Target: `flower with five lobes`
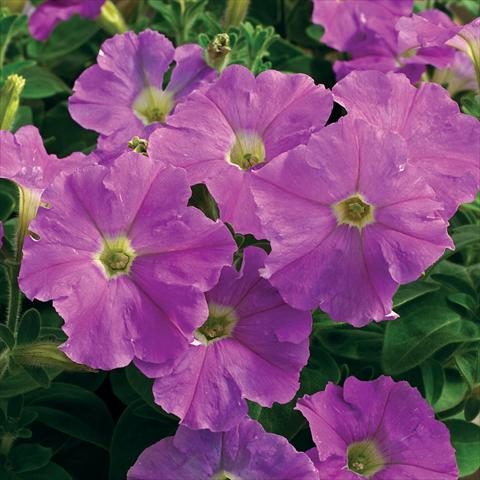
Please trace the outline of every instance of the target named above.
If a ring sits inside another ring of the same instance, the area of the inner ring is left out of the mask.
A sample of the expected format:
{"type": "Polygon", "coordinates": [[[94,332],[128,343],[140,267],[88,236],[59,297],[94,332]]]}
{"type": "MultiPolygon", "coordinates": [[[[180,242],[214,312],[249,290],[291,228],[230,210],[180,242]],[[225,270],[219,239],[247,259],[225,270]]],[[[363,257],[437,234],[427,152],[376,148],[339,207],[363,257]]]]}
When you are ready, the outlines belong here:
{"type": "Polygon", "coordinates": [[[471,116],[460,113],[458,104],[452,100],[445,89],[434,83],[424,83],[417,89],[402,75],[369,71],[367,72],[354,72],[336,84],[333,89],[335,100],[346,108],[350,116],[365,120],[377,128],[390,130],[402,136],[406,141],[409,164],[413,165],[435,191],[438,200],[444,206],[444,216],[448,219],[453,215],[460,204],[473,201],[480,187],[480,122],[471,116]]]}
{"type": "Polygon", "coordinates": [[[207,88],[194,92],[180,105],[169,119],[167,127],[157,130],[150,138],[149,153],[153,158],[164,159],[176,166],[185,168],[191,184],[205,183],[218,204],[222,221],[230,223],[237,232],[254,234],[258,239],[264,237],[255,209],[251,189],[251,179],[254,172],[260,170],[277,155],[307,142],[312,133],[323,128],[331,112],[333,103],[331,93],[320,85],[315,85],[311,78],[302,74],[285,74],[270,69],[255,77],[247,68],[234,64],[224,70],[219,80],[207,88]]]}
{"type": "Polygon", "coordinates": [[[29,20],[29,29],[32,36],[37,40],[42,41],[46,40],[57,24],[68,19],[76,14],[84,18],[95,19],[100,15],[102,7],[106,0],[46,0],[36,7],[29,20]]]}
{"type": "Polygon", "coordinates": [[[121,156],[109,167],[98,165],[86,167],[70,175],[59,177],[45,195],[50,208],[41,208],[31,227],[40,240],[27,239],[19,279],[21,287],[29,299],[52,300],[55,308],[65,321],[64,329],[69,338],[61,348],[72,360],[95,368],[110,369],[125,366],[135,357],[149,362],[163,362],[185,350],[193,339],[193,331],[203,323],[209,314],[203,292],[215,286],[222,267],[230,264],[236,246],[227,228],[219,222],[210,221],[198,209],[186,206],[191,193],[183,171],[155,163],[145,156],[131,152],[121,156]]]}
{"type": "Polygon", "coordinates": [[[266,432],[259,423],[246,417],[238,424],[227,432],[217,433],[206,430],[191,430],[183,426],[179,427],[174,437],[168,437],[146,449],[126,475],[128,480],[278,480],[318,480],[318,473],[313,464],[306,454],[298,451],[282,436],[266,432]]]}
{"type": "Polygon", "coordinates": [[[233,267],[225,267],[216,286],[206,294],[209,311],[209,319],[194,332],[196,341],[170,365],[143,365],[137,361],[137,366],[149,376],[157,376],[153,388],[155,401],[167,411],[179,416],[183,425],[196,429],[208,429],[212,431],[225,431],[235,426],[247,413],[246,397],[266,407],[271,407],[273,402],[285,403],[292,399],[299,387],[300,370],[307,362],[309,354],[309,335],[311,331],[311,313],[293,309],[284,302],[275,288],[259,276],[258,269],[263,266],[267,254],[259,248],[250,247],[244,250],[244,263],[240,272],[233,267]]]}
{"type": "Polygon", "coordinates": [[[217,73],[207,65],[203,57],[203,52],[200,46],[191,44],[183,45],[175,49],[172,44],[163,34],[148,29],[138,34],[131,32],[116,36],[104,42],[98,55],[96,64],[85,70],[75,82],[73,95],[69,98],[69,110],[72,117],[83,127],[100,132],[99,147],[105,150],[126,150],[128,142],[135,136],[147,139],[150,133],[168,118],[177,104],[202,83],[212,81],[217,73]],[[172,62],[176,63],[167,86],[163,87],[164,77],[172,62]]]}
{"type": "Polygon", "coordinates": [[[435,198],[435,193],[424,181],[414,167],[408,165],[406,142],[397,134],[379,129],[348,115],[312,136],[308,144],[297,148],[279,157],[254,175],[253,191],[259,214],[273,252],[267,257],[263,274],[278,290],[287,303],[298,309],[321,308],[337,321],[363,326],[373,320],[378,321],[397,318],[392,309],[392,298],[399,284],[414,281],[453,244],[447,233],[447,221],[441,216],[442,206],[435,198]]]}
{"type": "Polygon", "coordinates": [[[342,387],[329,383],[324,391],[299,399],[296,407],[308,420],[316,448],[307,452],[324,479],[333,480],[356,480],[360,479],[383,480],[454,480],[459,477],[455,459],[455,452],[450,443],[449,431],[443,423],[435,419],[433,410],[420,394],[406,382],[395,382],[389,377],[384,376],[372,381],[362,381],[349,376],[342,387]]]}

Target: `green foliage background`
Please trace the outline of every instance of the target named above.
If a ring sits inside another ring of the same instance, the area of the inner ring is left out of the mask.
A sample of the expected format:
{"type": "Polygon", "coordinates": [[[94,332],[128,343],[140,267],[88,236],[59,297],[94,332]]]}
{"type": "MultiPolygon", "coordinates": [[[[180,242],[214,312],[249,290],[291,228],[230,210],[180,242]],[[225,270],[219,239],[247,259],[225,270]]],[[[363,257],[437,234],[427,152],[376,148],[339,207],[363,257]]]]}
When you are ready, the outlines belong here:
{"type": "MultiPolygon", "coordinates": [[[[50,305],[23,300],[23,315],[18,333],[14,336],[4,323],[0,323],[0,356],[9,357],[9,369],[0,382],[0,479],[43,480],[123,479],[141,450],[176,431],[178,421],[153,403],[150,381],[133,366],[109,372],[75,371],[79,368],[50,353],[42,361],[37,345],[63,341],[62,321],[50,305]]],[[[383,374],[406,380],[418,388],[450,430],[462,477],[474,473],[480,466],[480,304],[480,198],[474,203],[462,206],[452,221],[450,231],[456,246],[455,252],[448,252],[416,282],[401,287],[395,298],[395,309],[400,315],[400,319],[356,329],[348,325],[334,323],[323,313],[315,311],[310,360],[302,372],[299,396],[323,389],[328,382],[341,383],[349,374],[367,380],[383,374]]],[[[67,103],[74,81],[85,68],[93,64],[101,44],[108,37],[95,22],[75,17],[57,27],[46,43],[36,42],[28,33],[26,17],[3,9],[0,19],[0,40],[1,83],[13,72],[27,79],[13,130],[25,124],[34,124],[40,129],[48,151],[63,157],[75,151],[89,152],[95,147],[96,133],[81,128],[69,116],[67,103]]],[[[305,0],[254,0],[251,5],[246,23],[227,29],[234,42],[232,61],[245,64],[257,73],[269,67],[283,71],[306,73],[329,88],[335,83],[330,61],[340,54],[319,43],[323,29],[310,23],[312,3],[305,0]]],[[[226,30],[222,23],[225,0],[187,0],[185,10],[180,9],[180,0],[122,0],[117,3],[123,9],[130,28],[136,31],[152,28],[164,33],[175,43],[199,42],[203,47],[215,34],[226,30]]],[[[301,451],[313,445],[305,420],[293,407],[294,401],[268,409],[250,403],[250,415],[261,422],[266,430],[284,435],[301,451]]],[[[0,219],[5,225],[7,239],[0,255],[0,318],[4,318],[7,301],[7,264],[12,255],[18,208],[16,186],[0,179],[0,219]]],[[[480,109],[470,95],[456,98],[472,116],[480,109]]],[[[462,0],[454,5],[472,13],[476,2],[462,0]]],[[[236,236],[240,249],[256,241],[252,238],[236,236]]],[[[343,111],[337,106],[330,120],[335,120],[343,111]]],[[[434,2],[418,2],[417,8],[431,7],[434,2]]],[[[445,2],[436,2],[436,6],[447,11],[445,2]]]]}

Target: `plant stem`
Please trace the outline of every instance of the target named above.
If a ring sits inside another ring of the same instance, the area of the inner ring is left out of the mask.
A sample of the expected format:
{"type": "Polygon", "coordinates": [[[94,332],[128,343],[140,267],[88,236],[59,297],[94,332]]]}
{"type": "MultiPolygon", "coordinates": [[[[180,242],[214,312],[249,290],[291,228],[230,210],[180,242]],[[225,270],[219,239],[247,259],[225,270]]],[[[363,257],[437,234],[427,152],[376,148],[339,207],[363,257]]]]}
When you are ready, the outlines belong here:
{"type": "Polygon", "coordinates": [[[20,266],[17,262],[9,265],[7,268],[8,276],[7,274],[9,291],[7,313],[7,325],[11,332],[15,334],[17,330],[21,308],[22,296],[18,284],[18,277],[20,266]]]}

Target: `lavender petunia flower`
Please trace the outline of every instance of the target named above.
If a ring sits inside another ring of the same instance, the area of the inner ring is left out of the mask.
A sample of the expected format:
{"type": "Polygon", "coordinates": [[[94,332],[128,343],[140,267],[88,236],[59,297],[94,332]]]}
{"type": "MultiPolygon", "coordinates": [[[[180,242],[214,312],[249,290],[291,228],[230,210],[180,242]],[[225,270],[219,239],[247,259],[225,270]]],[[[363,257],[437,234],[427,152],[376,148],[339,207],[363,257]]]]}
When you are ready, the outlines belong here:
{"type": "Polygon", "coordinates": [[[259,248],[251,247],[244,250],[244,265],[239,273],[234,267],[225,267],[216,286],[206,294],[209,310],[209,319],[194,333],[196,340],[172,365],[138,365],[148,376],[157,376],[153,389],[155,401],[167,411],[179,416],[183,425],[196,429],[208,428],[213,431],[225,431],[235,426],[248,411],[244,397],[270,408],[273,402],[285,403],[292,399],[299,387],[299,375],[309,356],[309,336],[311,329],[311,313],[296,310],[284,303],[277,290],[258,275],[258,269],[263,266],[267,254],[259,248]]]}
{"type": "Polygon", "coordinates": [[[314,0],[313,23],[320,24],[326,29],[321,41],[336,50],[353,53],[372,48],[372,43],[379,39],[383,39],[387,44],[394,45],[396,40],[395,23],[400,17],[411,14],[413,6],[413,0],[314,0]]]}
{"type": "Polygon", "coordinates": [[[436,69],[433,76],[432,81],[446,87],[451,97],[456,96],[459,92],[472,91],[479,91],[479,86],[477,82],[474,66],[467,54],[461,51],[456,51],[453,62],[447,68],[441,69],[436,69]]]}
{"type": "Polygon", "coordinates": [[[343,387],[329,383],[324,391],[300,399],[296,405],[309,422],[316,449],[308,452],[323,478],[331,480],[356,480],[363,478],[374,480],[456,480],[458,476],[454,450],[451,445],[448,429],[442,422],[436,420],[432,409],[415,388],[403,381],[396,383],[389,377],[384,376],[372,381],[361,381],[353,377],[347,378],[343,387]]]}
{"type": "Polygon", "coordinates": [[[255,421],[245,418],[235,427],[224,433],[216,433],[205,430],[193,430],[180,426],[174,437],[165,438],[144,451],[127,474],[127,480],[241,480],[318,480],[318,473],[313,464],[305,453],[296,451],[285,438],[275,434],[265,432],[261,425],[255,421]]]}
{"type": "Polygon", "coordinates": [[[446,41],[456,34],[460,27],[454,23],[446,14],[437,10],[426,10],[417,15],[399,18],[395,25],[396,32],[394,40],[387,41],[384,37],[373,37],[368,44],[357,48],[352,53],[353,60],[335,62],[334,69],[338,80],[355,70],[376,70],[385,73],[391,72],[404,73],[412,83],[417,83],[425,71],[425,65],[432,65],[439,68],[445,68],[453,62],[455,51],[452,47],[446,45],[446,41]]]}
{"type": "Polygon", "coordinates": [[[184,45],[175,49],[172,44],[163,34],[150,30],[146,30],[138,35],[132,32],[116,36],[104,42],[97,58],[97,64],[84,71],[75,83],[73,95],[69,98],[69,111],[73,118],[82,126],[100,133],[99,148],[106,150],[125,150],[133,135],[145,138],[166,119],[174,109],[176,104],[181,101],[193,90],[202,84],[215,79],[215,73],[204,61],[201,47],[197,45],[184,45]],[[163,87],[164,77],[172,62],[176,62],[167,87],[163,87]]]}
{"type": "Polygon", "coordinates": [[[399,284],[411,282],[443,254],[445,248],[454,248],[447,234],[447,222],[440,216],[441,204],[434,200],[435,195],[414,168],[407,165],[407,144],[399,135],[373,127],[366,122],[347,116],[312,136],[308,144],[279,157],[255,175],[253,191],[262,223],[272,246],[272,252],[266,260],[263,276],[268,279],[290,305],[300,309],[312,309],[318,305],[335,320],[362,326],[370,322],[396,318],[392,308],[392,297],[399,284]]]}
{"type": "Polygon", "coordinates": [[[50,208],[40,210],[31,228],[41,240],[27,239],[20,275],[20,286],[29,299],[52,300],[55,308],[65,321],[64,329],[69,337],[62,349],[73,360],[95,368],[110,369],[126,365],[135,357],[152,362],[163,362],[187,348],[193,337],[193,330],[207,318],[208,310],[203,293],[215,284],[223,266],[230,264],[235,246],[227,228],[220,223],[209,220],[197,209],[186,206],[191,193],[183,171],[167,166],[159,166],[146,157],[132,152],[121,155],[111,167],[96,165],[86,167],[70,175],[59,177],[45,193],[50,208]]]}
{"type": "Polygon", "coordinates": [[[49,155],[46,151],[38,129],[30,124],[21,128],[14,134],[5,130],[0,130],[0,149],[1,153],[0,172],[0,178],[4,178],[15,182],[19,188],[20,196],[20,223],[19,227],[21,236],[25,235],[30,221],[34,218],[40,205],[43,191],[52,184],[55,178],[62,173],[71,173],[74,169],[93,163],[93,157],[87,157],[80,153],[75,153],[66,158],[60,159],[54,155],[49,155]]]}
{"type": "Polygon", "coordinates": [[[462,27],[457,34],[457,35],[446,42],[450,46],[455,48],[467,54],[470,58],[474,66],[477,78],[477,82],[480,89],[480,18],[477,18],[470,23],[462,27]]]}
{"type": "Polygon", "coordinates": [[[36,7],[31,16],[28,24],[31,35],[36,39],[40,41],[46,40],[57,24],[68,19],[76,14],[84,18],[94,19],[100,15],[101,9],[106,0],[46,0],[36,7]]]}
{"type": "Polygon", "coordinates": [[[271,70],[263,72],[256,78],[247,68],[237,65],[232,65],[224,70],[220,79],[208,89],[195,92],[179,106],[169,120],[169,127],[157,130],[151,137],[149,153],[152,157],[168,161],[175,165],[186,169],[191,184],[204,182],[218,203],[222,220],[231,223],[237,232],[254,234],[258,238],[262,238],[263,234],[255,209],[250,187],[253,171],[259,170],[277,155],[307,142],[312,133],[322,128],[330,115],[332,104],[331,94],[322,86],[316,86],[310,77],[300,74],[290,75],[271,70]]]}
{"type": "Polygon", "coordinates": [[[451,217],[461,203],[473,201],[480,186],[480,124],[475,118],[460,113],[458,106],[449,96],[448,92],[438,85],[431,83],[422,84],[418,89],[412,86],[404,76],[393,74],[385,75],[379,72],[354,72],[339,82],[333,89],[336,101],[345,107],[350,115],[366,120],[373,125],[382,129],[389,129],[401,135],[407,142],[409,163],[415,166],[435,191],[438,199],[444,206],[444,214],[446,218],[451,217]]]}

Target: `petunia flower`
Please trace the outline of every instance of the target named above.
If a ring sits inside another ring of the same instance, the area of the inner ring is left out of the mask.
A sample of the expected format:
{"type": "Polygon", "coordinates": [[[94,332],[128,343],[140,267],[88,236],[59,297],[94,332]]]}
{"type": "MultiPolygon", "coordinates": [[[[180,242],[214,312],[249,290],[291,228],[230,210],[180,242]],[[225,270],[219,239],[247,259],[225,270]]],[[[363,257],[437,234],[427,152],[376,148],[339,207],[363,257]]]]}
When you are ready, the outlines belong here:
{"type": "Polygon", "coordinates": [[[448,45],[466,53],[470,58],[474,66],[477,78],[478,87],[480,88],[480,18],[477,18],[461,28],[457,35],[446,42],[448,45]]]}
{"type": "Polygon", "coordinates": [[[20,254],[24,236],[26,235],[30,222],[35,216],[40,205],[43,191],[52,184],[56,177],[62,173],[69,173],[82,166],[92,163],[93,159],[85,156],[80,153],[75,153],[64,159],[60,159],[54,155],[49,155],[46,151],[40,133],[36,127],[28,125],[21,128],[14,134],[5,130],[0,130],[0,149],[1,153],[0,172],[0,178],[4,178],[15,182],[19,189],[19,206],[18,253],[20,254]]]}
{"type": "Polygon", "coordinates": [[[205,183],[219,205],[221,219],[231,224],[237,232],[254,234],[258,239],[264,237],[255,209],[250,187],[253,172],[262,168],[276,156],[297,146],[306,143],[312,133],[323,128],[331,112],[332,100],[330,92],[320,85],[316,86],[311,78],[302,74],[291,75],[269,70],[256,77],[246,68],[238,65],[232,65],[224,70],[220,79],[207,89],[192,93],[187,100],[180,105],[169,119],[167,128],[157,130],[150,138],[149,153],[153,158],[165,160],[186,169],[190,184],[205,183]]]}
{"type": "Polygon", "coordinates": [[[385,73],[391,72],[404,73],[412,83],[417,83],[426,69],[426,65],[431,65],[441,69],[450,65],[454,61],[455,50],[445,43],[456,34],[460,28],[443,12],[434,9],[424,11],[417,15],[401,17],[395,23],[395,36],[393,40],[389,40],[383,37],[376,36],[370,39],[369,43],[350,52],[352,56],[351,60],[335,62],[334,69],[338,80],[355,70],[376,70],[385,73]]]}
{"type": "Polygon", "coordinates": [[[275,288],[259,276],[258,269],[263,266],[267,254],[259,248],[251,247],[244,250],[244,263],[240,272],[233,267],[225,267],[216,286],[206,294],[209,311],[209,319],[194,332],[195,341],[172,365],[138,365],[147,375],[157,377],[153,389],[155,401],[167,411],[179,416],[183,425],[196,429],[207,428],[212,431],[225,431],[236,425],[247,412],[245,397],[267,407],[271,407],[273,402],[285,403],[292,399],[299,387],[299,374],[309,357],[309,346],[308,337],[311,330],[311,314],[293,309],[284,302],[275,288]]]}
{"type": "Polygon", "coordinates": [[[398,285],[415,280],[453,244],[447,233],[447,222],[441,217],[441,205],[414,167],[407,165],[407,144],[399,135],[371,126],[367,122],[347,116],[313,135],[308,143],[278,158],[255,175],[253,192],[263,226],[272,247],[272,253],[267,257],[263,274],[278,290],[287,303],[298,309],[311,309],[319,306],[335,320],[362,326],[373,320],[378,321],[397,318],[392,309],[392,297],[398,285]]]}
{"type": "Polygon", "coordinates": [[[370,49],[375,39],[382,39],[392,46],[396,40],[395,23],[400,17],[412,14],[413,0],[314,0],[314,6],[312,19],[313,23],[323,25],[325,32],[320,41],[337,50],[354,53],[359,52],[366,48],[370,49]]]}
{"type": "Polygon", "coordinates": [[[209,315],[203,293],[216,283],[222,267],[230,263],[235,246],[227,228],[220,223],[209,220],[197,209],[186,206],[191,193],[183,171],[167,166],[158,166],[145,156],[131,152],[121,156],[109,167],[98,165],[88,166],[69,175],[59,177],[45,195],[50,208],[41,208],[31,227],[40,240],[27,239],[19,278],[21,287],[29,299],[52,300],[55,308],[65,321],[64,330],[69,337],[61,349],[73,360],[95,368],[110,369],[127,365],[134,357],[153,362],[163,362],[187,348],[193,337],[193,332],[209,315]]]}
{"type": "Polygon", "coordinates": [[[454,450],[451,445],[448,429],[442,422],[436,420],[432,409],[419,393],[406,382],[395,382],[389,377],[384,376],[372,381],[362,381],[349,376],[342,387],[329,383],[325,390],[298,400],[297,407],[308,420],[316,448],[308,452],[322,476],[331,480],[357,480],[361,479],[382,480],[403,479],[420,480],[456,480],[458,476],[454,450]]]}
{"type": "Polygon", "coordinates": [[[399,134],[406,140],[409,164],[414,165],[435,191],[438,199],[444,206],[444,214],[446,218],[451,217],[461,203],[473,201],[477,192],[480,188],[480,123],[473,117],[460,113],[457,103],[452,100],[446,90],[433,83],[422,84],[418,89],[411,85],[404,76],[371,71],[369,72],[354,72],[336,84],[333,90],[336,101],[345,107],[350,115],[363,119],[378,128],[391,130],[399,134]]]}
{"type": "Polygon", "coordinates": [[[467,54],[461,51],[456,51],[453,62],[446,68],[442,69],[435,69],[432,79],[432,81],[446,87],[451,97],[456,96],[459,92],[472,91],[479,91],[479,86],[476,77],[474,66],[467,54]]]}
{"type": "Polygon", "coordinates": [[[57,24],[68,19],[76,14],[84,18],[95,19],[100,15],[102,7],[106,0],[46,0],[36,7],[30,17],[28,26],[31,34],[34,38],[40,41],[46,40],[57,24]]]}
{"type": "Polygon", "coordinates": [[[175,49],[170,41],[162,34],[148,29],[138,34],[131,32],[116,36],[104,42],[98,55],[96,64],[85,70],[75,82],[73,95],[69,98],[69,112],[82,127],[100,132],[99,147],[104,150],[126,149],[129,141],[135,136],[147,139],[150,133],[167,119],[179,102],[204,82],[213,81],[216,72],[205,64],[201,47],[197,45],[184,45],[175,49]],[[164,77],[173,61],[175,63],[168,86],[164,87],[164,77]]]}
{"type": "Polygon", "coordinates": [[[238,480],[242,479],[269,480],[318,480],[318,473],[313,464],[305,453],[296,451],[284,437],[266,432],[258,422],[245,418],[236,426],[224,433],[216,433],[205,430],[191,430],[180,425],[174,437],[165,438],[145,450],[127,474],[128,480],[219,480],[238,480]]]}

